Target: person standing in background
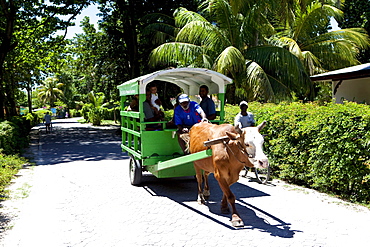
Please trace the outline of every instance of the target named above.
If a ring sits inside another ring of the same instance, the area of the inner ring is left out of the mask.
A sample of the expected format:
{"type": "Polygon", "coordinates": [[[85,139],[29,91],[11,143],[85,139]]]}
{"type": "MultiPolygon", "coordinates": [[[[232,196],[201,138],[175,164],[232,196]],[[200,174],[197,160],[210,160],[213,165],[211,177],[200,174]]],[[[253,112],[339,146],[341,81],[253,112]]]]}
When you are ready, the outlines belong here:
{"type": "Polygon", "coordinates": [[[248,103],[245,101],[241,101],[239,105],[241,110],[236,116],[234,120],[234,125],[235,127],[239,126],[239,128],[251,127],[255,126],[255,122],[253,113],[249,112],[247,112],[248,107],[248,103]]]}

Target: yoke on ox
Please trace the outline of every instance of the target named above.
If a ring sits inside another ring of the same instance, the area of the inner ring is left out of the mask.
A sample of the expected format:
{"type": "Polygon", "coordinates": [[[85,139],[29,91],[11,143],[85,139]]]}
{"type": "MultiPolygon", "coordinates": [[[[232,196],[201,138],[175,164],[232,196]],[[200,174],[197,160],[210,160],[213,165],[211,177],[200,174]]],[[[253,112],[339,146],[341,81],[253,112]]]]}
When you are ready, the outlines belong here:
{"type": "Polygon", "coordinates": [[[212,148],[212,156],[200,160],[194,161],[194,165],[196,172],[196,176],[198,184],[198,203],[205,204],[205,197],[209,197],[210,193],[208,182],[208,174],[213,173],[223,193],[223,197],[221,203],[221,213],[230,213],[228,204],[230,204],[232,211],[231,223],[235,227],[242,227],[244,224],[237,211],[235,205],[235,197],[230,188],[231,185],[238,181],[240,171],[245,167],[268,168],[268,160],[263,151],[262,146],[264,141],[263,137],[260,133],[261,129],[266,125],[265,121],[256,127],[249,127],[241,129],[228,124],[217,125],[205,122],[199,123],[193,126],[190,131],[190,152],[194,153],[202,151],[208,148],[212,148]],[[204,191],[202,189],[202,182],[204,176],[204,191]],[[203,177],[202,171],[205,172],[203,177]]]}

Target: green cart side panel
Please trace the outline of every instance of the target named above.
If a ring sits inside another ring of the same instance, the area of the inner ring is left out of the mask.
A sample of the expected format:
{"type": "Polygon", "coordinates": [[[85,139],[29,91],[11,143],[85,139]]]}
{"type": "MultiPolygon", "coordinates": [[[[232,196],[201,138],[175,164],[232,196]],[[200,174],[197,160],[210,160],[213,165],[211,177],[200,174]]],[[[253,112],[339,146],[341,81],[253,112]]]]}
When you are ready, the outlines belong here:
{"type": "Polygon", "coordinates": [[[139,89],[138,84],[140,80],[143,77],[138,77],[124,83],[124,84],[117,86],[118,90],[119,90],[120,96],[132,95],[139,94],[139,89]]]}
{"type": "MultiPolygon", "coordinates": [[[[174,131],[142,131],[141,136],[141,153],[143,157],[160,156],[170,156],[183,153],[178,143],[177,136],[174,131]]],[[[148,165],[148,163],[144,161],[144,165],[148,165]]]]}

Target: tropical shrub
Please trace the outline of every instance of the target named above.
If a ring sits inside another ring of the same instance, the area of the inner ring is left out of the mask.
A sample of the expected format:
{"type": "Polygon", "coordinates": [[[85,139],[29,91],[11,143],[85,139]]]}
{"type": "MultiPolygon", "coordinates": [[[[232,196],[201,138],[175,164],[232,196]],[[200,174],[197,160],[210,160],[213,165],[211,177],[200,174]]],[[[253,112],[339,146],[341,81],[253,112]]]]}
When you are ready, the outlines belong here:
{"type": "Polygon", "coordinates": [[[12,154],[20,153],[22,149],[28,145],[28,136],[30,125],[28,121],[24,118],[20,118],[13,117],[10,122],[8,120],[0,122],[0,153],[9,155],[12,154]]]}
{"type": "Polygon", "coordinates": [[[88,116],[89,122],[90,122],[94,125],[100,125],[102,120],[103,120],[104,110],[103,108],[98,108],[94,107],[92,108],[91,108],[87,114],[88,116]]]}
{"type": "Polygon", "coordinates": [[[6,156],[0,153],[0,194],[2,198],[4,195],[5,189],[12,179],[14,175],[18,173],[18,170],[22,168],[23,164],[25,164],[26,160],[15,155],[12,155],[6,156]]]}
{"type": "MultiPolygon", "coordinates": [[[[333,193],[343,198],[353,201],[370,204],[370,106],[348,102],[344,104],[337,104],[331,103],[321,106],[315,103],[301,104],[303,103],[263,104],[251,102],[248,110],[253,112],[257,123],[267,120],[268,124],[263,131],[265,135],[265,150],[269,157],[274,176],[287,181],[319,190],[323,192],[333,193]]],[[[227,105],[226,120],[232,124],[234,117],[239,110],[239,106],[231,106],[227,105]]]]}
{"type": "Polygon", "coordinates": [[[82,115],[86,121],[91,123],[94,125],[100,125],[102,120],[103,120],[105,115],[107,115],[108,108],[105,107],[111,104],[109,103],[104,103],[105,99],[105,98],[104,94],[100,92],[96,93],[92,91],[88,94],[88,98],[90,103],[84,104],[81,110],[82,115]]]}
{"type": "Polygon", "coordinates": [[[72,117],[80,117],[81,115],[80,111],[75,109],[70,109],[69,112],[69,116],[72,117]]]}
{"type": "Polygon", "coordinates": [[[25,118],[28,122],[29,120],[30,126],[34,126],[41,122],[42,120],[37,114],[33,113],[27,113],[25,116],[25,118]]]}

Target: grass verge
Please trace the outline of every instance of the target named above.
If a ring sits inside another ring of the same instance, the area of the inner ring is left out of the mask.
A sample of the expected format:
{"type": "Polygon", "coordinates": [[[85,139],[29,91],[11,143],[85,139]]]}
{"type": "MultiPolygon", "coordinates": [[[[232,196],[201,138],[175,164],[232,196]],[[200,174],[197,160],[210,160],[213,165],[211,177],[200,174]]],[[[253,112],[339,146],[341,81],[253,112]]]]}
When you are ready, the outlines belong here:
{"type": "Polygon", "coordinates": [[[0,199],[4,199],[8,196],[8,192],[6,189],[9,184],[14,177],[23,166],[23,165],[27,163],[26,159],[17,155],[6,155],[0,154],[0,199]]]}

